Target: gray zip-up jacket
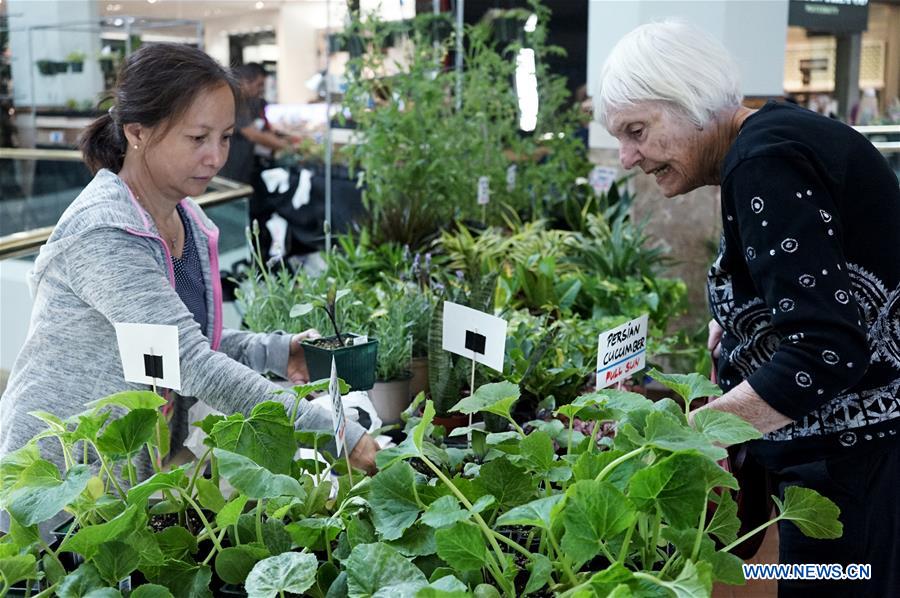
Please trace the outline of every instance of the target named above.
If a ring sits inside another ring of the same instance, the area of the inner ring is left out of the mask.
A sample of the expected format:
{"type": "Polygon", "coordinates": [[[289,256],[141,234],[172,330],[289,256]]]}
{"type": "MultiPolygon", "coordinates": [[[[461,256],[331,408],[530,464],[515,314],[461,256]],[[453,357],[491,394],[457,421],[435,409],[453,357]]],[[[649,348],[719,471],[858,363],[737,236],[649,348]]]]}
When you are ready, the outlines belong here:
{"type": "MultiPolygon", "coordinates": [[[[177,325],[179,332],[182,397],[175,397],[171,422],[173,451],[181,445],[188,431],[187,411],[195,398],[224,413],[249,413],[256,404],[265,400],[287,400],[271,394],[281,388],[257,373],[266,371],[285,376],[288,358],[290,334],[262,334],[222,329],[222,303],[217,250],[218,230],[192,199],[182,201],[202,263],[206,288],[209,340],[175,291],[171,253],[146,211],[139,205],[124,182],[112,172],[102,169],[66,210],[36,260],[29,282],[35,299],[28,336],[12,370],[8,387],[0,399],[0,457],[22,446],[46,426],[27,412],[44,410],[64,419],[84,410],[85,403],[121,391],[148,387],[124,381],[113,322],[177,325]]],[[[296,426],[306,429],[331,429],[331,414],[302,401],[296,426]]],[[[347,421],[346,444],[350,451],[365,431],[357,423],[347,421]]],[[[58,443],[42,441],[42,452],[60,465],[62,460],[58,443]]],[[[142,478],[153,473],[146,455],[138,455],[138,469],[142,478]]]]}

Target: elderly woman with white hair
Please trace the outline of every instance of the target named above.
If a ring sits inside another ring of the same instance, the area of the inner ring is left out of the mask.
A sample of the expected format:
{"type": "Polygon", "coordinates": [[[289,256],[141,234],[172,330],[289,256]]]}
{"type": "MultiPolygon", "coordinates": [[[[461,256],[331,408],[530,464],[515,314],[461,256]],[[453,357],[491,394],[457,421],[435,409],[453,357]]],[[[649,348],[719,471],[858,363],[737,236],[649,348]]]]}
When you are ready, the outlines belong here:
{"type": "Polygon", "coordinates": [[[796,106],[772,101],[756,111],[742,106],[737,67],[719,42],[688,24],[670,21],[639,26],[616,45],[603,68],[596,103],[599,120],[619,142],[621,165],[651,173],[667,198],[707,185],[721,185],[722,235],[718,256],[709,271],[710,338],[724,395],[707,406],[741,416],[765,435],[751,446],[752,453],[768,470],[782,496],[786,486],[798,484],[815,489],[839,505],[844,532],[839,540],[816,540],[805,536],[790,522],[780,525],[780,563],[867,563],[873,566],[869,581],[779,581],[779,596],[807,596],[813,590],[871,596],[900,595],[900,310],[900,187],[884,158],[863,136],[841,123],[796,106]]]}

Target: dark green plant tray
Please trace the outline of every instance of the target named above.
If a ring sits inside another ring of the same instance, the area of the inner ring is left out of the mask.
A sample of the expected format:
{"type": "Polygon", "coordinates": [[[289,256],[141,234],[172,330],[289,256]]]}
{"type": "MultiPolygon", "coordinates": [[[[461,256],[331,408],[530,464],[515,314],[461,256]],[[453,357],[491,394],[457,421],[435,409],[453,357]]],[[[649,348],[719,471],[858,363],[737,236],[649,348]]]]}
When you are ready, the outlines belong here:
{"type": "MultiPolygon", "coordinates": [[[[332,355],[334,356],[338,377],[342,379],[350,386],[351,390],[368,390],[374,386],[376,366],[378,341],[370,337],[367,343],[335,349],[327,349],[304,342],[303,346],[311,381],[330,377],[332,355]]],[[[358,335],[345,335],[352,338],[358,335]]],[[[330,336],[327,340],[335,338],[330,336]]]]}

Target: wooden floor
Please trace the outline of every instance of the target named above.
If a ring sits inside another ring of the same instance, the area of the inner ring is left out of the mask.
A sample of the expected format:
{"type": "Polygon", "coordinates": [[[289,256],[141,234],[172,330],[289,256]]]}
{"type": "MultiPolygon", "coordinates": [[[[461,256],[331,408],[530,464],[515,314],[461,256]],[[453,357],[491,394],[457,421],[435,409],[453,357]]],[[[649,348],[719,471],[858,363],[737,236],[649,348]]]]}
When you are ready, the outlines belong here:
{"type": "MultiPolygon", "coordinates": [[[[777,594],[777,582],[773,580],[752,580],[741,586],[736,586],[721,584],[714,584],[712,598],[775,598],[777,594]]],[[[756,556],[747,563],[772,564],[778,563],[778,540],[777,525],[773,525],[768,528],[764,542],[756,556]]]]}

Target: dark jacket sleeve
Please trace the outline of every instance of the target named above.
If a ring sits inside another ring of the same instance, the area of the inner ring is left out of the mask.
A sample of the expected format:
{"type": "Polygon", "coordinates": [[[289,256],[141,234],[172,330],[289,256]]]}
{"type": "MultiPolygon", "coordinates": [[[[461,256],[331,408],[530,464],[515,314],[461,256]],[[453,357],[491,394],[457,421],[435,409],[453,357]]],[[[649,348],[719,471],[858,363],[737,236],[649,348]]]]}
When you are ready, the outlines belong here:
{"type": "Polygon", "coordinates": [[[772,314],[772,324],[780,341],[771,361],[758,368],[748,379],[751,386],[774,409],[791,418],[798,419],[854,385],[862,378],[870,361],[865,324],[852,292],[842,244],[841,221],[833,199],[814,169],[804,159],[778,156],[762,156],[743,160],[729,175],[722,186],[727,232],[738,238],[753,282],[772,314]]]}

